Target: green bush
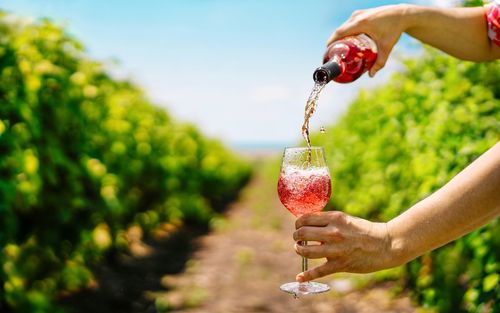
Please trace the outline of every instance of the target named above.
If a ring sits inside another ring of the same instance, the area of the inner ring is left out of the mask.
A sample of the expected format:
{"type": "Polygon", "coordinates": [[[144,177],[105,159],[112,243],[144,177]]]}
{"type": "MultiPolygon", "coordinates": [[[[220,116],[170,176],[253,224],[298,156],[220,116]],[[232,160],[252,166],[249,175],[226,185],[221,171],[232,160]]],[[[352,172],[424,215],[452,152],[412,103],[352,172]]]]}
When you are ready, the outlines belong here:
{"type": "Polygon", "coordinates": [[[192,125],[175,123],[164,110],[152,105],[138,88],[129,82],[116,80],[109,76],[101,64],[86,57],[81,44],[47,19],[32,25],[2,13],[0,17],[0,250],[0,312],[7,307],[18,312],[58,312],[53,306],[53,298],[62,291],[71,292],[86,286],[93,277],[89,266],[100,260],[106,250],[126,245],[124,230],[134,223],[148,230],[165,221],[194,220],[207,223],[214,213],[215,206],[234,196],[250,176],[250,168],[215,140],[207,139],[192,125]]]}
{"type": "MultiPolygon", "coordinates": [[[[405,62],[406,70],[393,76],[390,81],[377,89],[362,92],[352,104],[343,118],[335,125],[327,129],[327,135],[315,134],[312,140],[326,149],[334,183],[332,207],[354,215],[376,220],[386,221],[397,215],[442,186],[456,174],[500,139],[500,63],[475,64],[458,60],[434,51],[426,51],[422,56],[405,62]]],[[[500,289],[499,285],[500,265],[500,228],[497,220],[479,230],[434,252],[424,255],[406,266],[407,283],[414,290],[416,298],[425,306],[435,307],[444,312],[481,312],[494,307],[494,312],[500,312],[500,289]]]]}

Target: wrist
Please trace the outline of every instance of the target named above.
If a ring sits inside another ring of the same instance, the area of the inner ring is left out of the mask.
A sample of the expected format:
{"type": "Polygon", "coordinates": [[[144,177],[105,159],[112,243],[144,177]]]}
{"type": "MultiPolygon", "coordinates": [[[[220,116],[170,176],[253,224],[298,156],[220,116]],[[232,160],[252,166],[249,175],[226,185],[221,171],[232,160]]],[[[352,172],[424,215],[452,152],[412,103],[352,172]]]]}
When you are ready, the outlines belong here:
{"type": "Polygon", "coordinates": [[[376,270],[386,269],[398,266],[404,263],[400,254],[400,250],[395,247],[389,228],[389,223],[372,223],[371,228],[369,235],[370,238],[375,239],[376,245],[373,245],[374,253],[379,256],[378,261],[374,263],[376,270]]]}
{"type": "Polygon", "coordinates": [[[395,267],[403,264],[411,260],[416,256],[413,255],[411,245],[410,246],[411,241],[408,237],[403,234],[404,232],[401,228],[401,223],[398,219],[397,217],[393,219],[386,223],[387,234],[389,239],[389,254],[395,267]]]}
{"type": "Polygon", "coordinates": [[[423,19],[422,18],[422,14],[425,14],[425,7],[420,6],[411,4],[401,4],[397,6],[397,13],[401,18],[401,22],[402,32],[406,32],[411,29],[419,26],[423,19]]]}

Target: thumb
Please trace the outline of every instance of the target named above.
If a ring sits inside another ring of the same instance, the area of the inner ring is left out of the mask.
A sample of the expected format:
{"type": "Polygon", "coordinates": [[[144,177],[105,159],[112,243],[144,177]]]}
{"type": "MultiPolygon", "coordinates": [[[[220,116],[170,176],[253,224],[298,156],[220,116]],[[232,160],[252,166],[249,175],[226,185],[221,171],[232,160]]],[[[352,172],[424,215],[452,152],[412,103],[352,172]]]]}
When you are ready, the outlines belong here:
{"type": "Polygon", "coordinates": [[[388,57],[388,52],[387,52],[383,50],[379,50],[376,61],[375,62],[369,71],[369,75],[370,77],[374,77],[376,73],[384,67],[387,61],[388,57]]]}
{"type": "Polygon", "coordinates": [[[308,281],[334,273],[336,271],[335,266],[333,262],[329,261],[325,263],[312,269],[305,272],[300,273],[296,276],[296,280],[299,282],[304,282],[308,281]]]}

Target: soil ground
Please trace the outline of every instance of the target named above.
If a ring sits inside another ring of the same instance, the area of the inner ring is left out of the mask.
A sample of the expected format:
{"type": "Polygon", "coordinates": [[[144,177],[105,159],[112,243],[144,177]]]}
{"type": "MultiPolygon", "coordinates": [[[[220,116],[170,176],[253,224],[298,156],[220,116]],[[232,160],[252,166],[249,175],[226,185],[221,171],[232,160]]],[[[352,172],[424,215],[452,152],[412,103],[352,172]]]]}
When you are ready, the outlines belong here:
{"type": "Polygon", "coordinates": [[[293,250],[294,217],[280,203],[276,194],[276,177],[269,177],[265,170],[258,171],[236,202],[229,207],[225,216],[214,220],[212,232],[208,233],[194,229],[184,228],[164,242],[145,242],[136,248],[139,252],[143,249],[146,253],[119,259],[111,265],[101,265],[97,271],[97,288],[76,295],[62,302],[74,312],[135,312],[222,313],[238,313],[265,312],[280,313],[303,312],[321,313],[332,312],[417,312],[406,293],[396,295],[393,291],[394,282],[368,283],[369,276],[361,275],[337,274],[318,280],[330,284],[332,291],[320,295],[308,296],[296,299],[278,289],[281,283],[292,281],[300,269],[300,258],[293,250]]]}

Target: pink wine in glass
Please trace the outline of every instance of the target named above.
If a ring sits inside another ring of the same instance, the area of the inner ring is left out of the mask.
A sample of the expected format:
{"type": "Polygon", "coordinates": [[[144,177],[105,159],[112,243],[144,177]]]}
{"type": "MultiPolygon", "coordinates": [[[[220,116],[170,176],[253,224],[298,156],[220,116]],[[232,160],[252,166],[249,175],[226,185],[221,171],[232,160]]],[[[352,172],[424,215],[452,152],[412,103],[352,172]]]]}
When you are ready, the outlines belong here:
{"type": "Polygon", "coordinates": [[[281,202],[291,213],[298,217],[304,214],[321,211],[326,206],[331,194],[331,182],[329,172],[327,168],[311,168],[305,169],[292,167],[288,167],[281,170],[278,185],[278,194],[281,202]]]}
{"type": "MultiPolygon", "coordinates": [[[[290,147],[285,149],[283,157],[278,185],[278,194],[281,202],[289,211],[297,217],[307,213],[312,213],[320,211],[325,207],[329,199],[331,192],[331,183],[329,171],[324,154],[323,148],[319,147],[290,147]]],[[[297,297],[301,295],[322,293],[331,289],[328,285],[320,282],[309,281],[307,282],[291,282],[281,285],[280,289],[297,297]]],[[[302,256],[302,272],[308,271],[308,259],[302,256]]],[[[298,244],[307,245],[307,241],[302,241],[298,244]]]]}
{"type": "Polygon", "coordinates": [[[354,36],[350,36],[334,42],[328,47],[323,59],[323,65],[315,70],[313,77],[316,83],[321,83],[325,84],[332,80],[341,83],[349,83],[355,80],[372,67],[377,58],[377,47],[375,43],[370,37],[364,34],[354,36]]]}

